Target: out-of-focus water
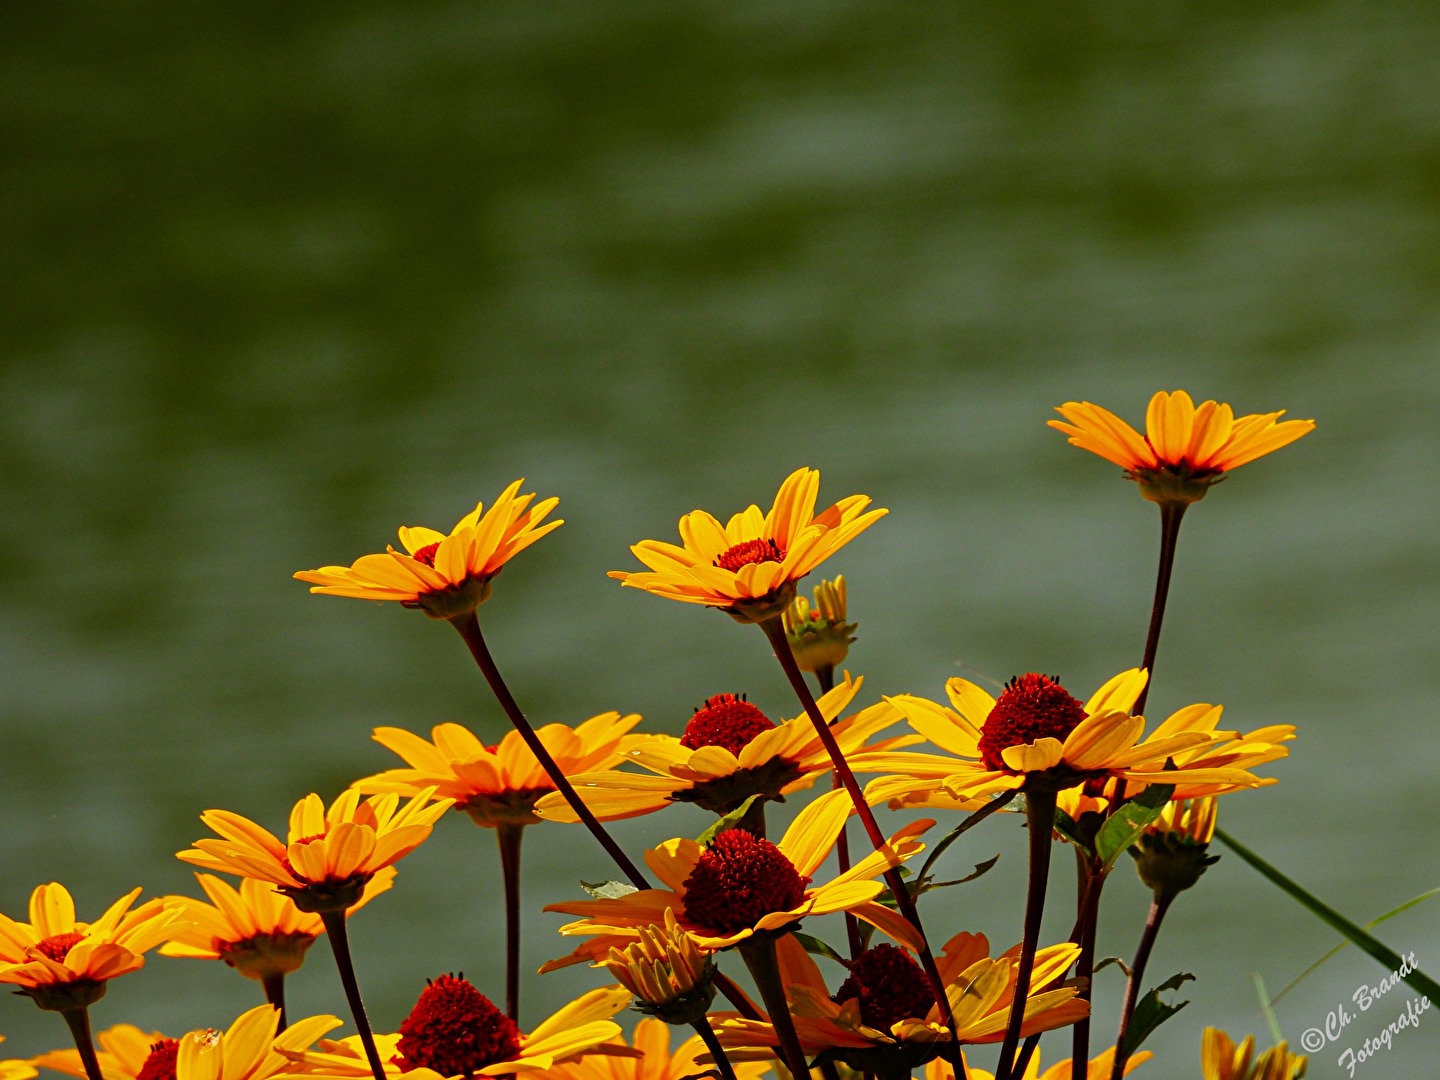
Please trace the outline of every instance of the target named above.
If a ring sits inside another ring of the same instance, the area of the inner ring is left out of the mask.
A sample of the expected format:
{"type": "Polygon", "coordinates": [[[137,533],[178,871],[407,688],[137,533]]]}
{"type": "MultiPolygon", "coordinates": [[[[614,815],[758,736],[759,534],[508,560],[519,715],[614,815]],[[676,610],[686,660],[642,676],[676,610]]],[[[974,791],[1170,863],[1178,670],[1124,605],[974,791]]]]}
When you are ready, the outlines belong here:
{"type": "MultiPolygon", "coordinates": [[[[1081,694],[1138,659],[1152,582],[1157,514],[1109,464],[1070,448],[1043,423],[1064,400],[1096,400],[1137,422],[1160,387],[1318,420],[1314,435],[1231,478],[1188,517],[1150,711],[1220,700],[1236,727],[1295,722],[1301,734],[1275,788],[1226,798],[1224,825],[1341,909],[1367,919],[1440,882],[1435,829],[1440,365],[1440,20],[1426,3],[884,5],[836,3],[610,4],[11,5],[0,16],[0,262],[4,278],[0,351],[0,675],[1,911],[19,916],[35,883],[65,881],[90,915],[136,884],[155,894],[192,888],[174,853],[201,835],[200,810],[225,806],[279,828],[293,799],[393,765],[368,731],[459,720],[496,739],[505,725],[452,633],[398,608],[307,596],[291,572],[377,550],[402,522],[446,526],[518,475],[561,500],[566,526],[506,569],[483,616],[496,655],[533,718],[572,721],[616,707],[672,732],[707,694],[742,689],[774,714],[795,711],[759,636],[716,614],[622,590],[605,578],[639,537],[671,538],[681,512],[765,501],[794,466],[820,466],[827,500],[863,490],[892,514],[838,557],[862,631],[851,661],[867,693],[939,693],[947,676],[1055,670],[1081,694]]],[[[1201,1027],[1264,1032],[1250,973],[1276,991],[1335,941],[1314,919],[1228,855],[1176,908],[1149,971],[1195,971],[1189,1007],[1155,1037],[1157,1080],[1196,1076],[1201,1027]]],[[[500,893],[491,840],[457,814],[402,866],[396,891],[356,918],[357,961],[378,1028],[394,1028],[426,977],[461,968],[499,995],[500,893]]],[[[212,965],[156,958],[94,1009],[96,1026],[221,1027],[258,996],[212,965]]],[[[1024,834],[1013,818],[971,835],[950,858],[957,869],[1002,851],[996,872],[927,906],[932,924],[1017,939],[1024,834]]],[[[526,890],[538,906],[609,870],[581,837],[548,825],[531,833],[526,890]]],[[[1381,970],[1353,955],[1323,968],[1276,1010],[1292,1041],[1381,970]]],[[[1428,1021],[1365,1067],[1394,1080],[1432,1078],[1440,1021],[1428,1021]]],[[[1423,905],[1384,925],[1385,938],[1440,973],[1439,908],[1423,905]]],[[[1111,885],[1101,953],[1131,954],[1146,899],[1128,879],[1111,885]]],[[[0,1017],[15,1056],[63,1044],[64,1026],[17,998],[0,1017]]],[[[296,1014],[342,1009],[323,944],[290,991],[296,1014]]],[[[1392,1020],[1388,998],[1312,1061],[1312,1078],[1343,1076],[1335,1056],[1392,1020]]],[[[581,981],[556,974],[526,985],[527,1027],[572,995],[581,981]]],[[[679,810],[618,830],[632,848],[704,826],[679,810]]],[[[527,966],[564,951],[554,916],[530,915],[527,966]]],[[[1110,1031],[1120,979],[1103,972],[1097,1040],[1110,1031]]],[[[1053,936],[1065,935],[1067,874],[1057,872],[1053,936]]]]}

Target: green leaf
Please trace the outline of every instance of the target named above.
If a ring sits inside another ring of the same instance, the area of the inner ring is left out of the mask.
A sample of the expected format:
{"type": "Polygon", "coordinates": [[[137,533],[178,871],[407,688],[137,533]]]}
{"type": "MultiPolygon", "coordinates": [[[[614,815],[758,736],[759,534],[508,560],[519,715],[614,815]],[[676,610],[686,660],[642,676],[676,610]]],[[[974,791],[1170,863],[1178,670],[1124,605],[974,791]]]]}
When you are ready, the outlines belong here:
{"type": "Polygon", "coordinates": [[[1094,855],[1089,846],[1082,836],[1078,822],[1063,810],[1057,808],[1055,814],[1054,829],[1073,844],[1078,850],[1088,855],[1094,855]]]}
{"type": "Polygon", "coordinates": [[[1271,1035],[1273,1044],[1283,1043],[1285,1040],[1267,992],[1264,981],[1259,973],[1252,973],[1252,978],[1260,1004],[1261,1009],[1265,1016],[1271,1035]]]}
{"type": "Polygon", "coordinates": [[[594,899],[615,899],[638,891],[634,885],[613,880],[600,883],[589,883],[582,880],[579,885],[594,899]]]}
{"type": "Polygon", "coordinates": [[[1172,1005],[1161,1001],[1159,996],[1162,992],[1178,990],[1184,982],[1194,980],[1194,975],[1187,973],[1179,973],[1146,993],[1136,1007],[1127,1030],[1122,1049],[1117,1056],[1129,1057],[1140,1047],[1145,1039],[1164,1022],[1187,1005],[1188,1001],[1178,1002],[1172,1005]]]}
{"type": "Polygon", "coordinates": [[[1407,971],[1401,976],[1403,981],[1433,1001],[1440,1001],[1440,985],[1365,930],[1329,906],[1218,828],[1214,834],[1251,866],[1326,923],[1360,948],[1391,972],[1407,971]]]}
{"type": "Polygon", "coordinates": [[[1120,854],[1131,846],[1147,826],[1159,817],[1161,810],[1174,791],[1173,785],[1151,785],[1135,798],[1128,801],[1108,818],[1097,834],[1095,845],[1096,854],[1106,869],[1112,867],[1120,854]]]}
{"type": "Polygon", "coordinates": [[[849,962],[830,946],[822,940],[815,936],[800,932],[795,932],[793,936],[801,944],[805,951],[813,955],[823,956],[836,961],[848,967],[849,962]]]}
{"type": "Polygon", "coordinates": [[[928,855],[920,870],[920,879],[925,879],[936,861],[959,837],[989,816],[1002,808],[1016,797],[1019,791],[1013,790],[997,796],[984,806],[969,815],[935,845],[928,855]]]}
{"type": "Polygon", "coordinates": [[[1102,959],[1095,963],[1092,969],[1092,976],[1108,966],[1114,965],[1119,967],[1121,971],[1125,974],[1127,978],[1130,976],[1130,969],[1126,962],[1120,956],[1110,956],[1102,959]]]}
{"type": "Polygon", "coordinates": [[[980,863],[975,864],[973,872],[959,879],[937,882],[926,880],[922,882],[916,892],[918,894],[942,888],[965,883],[975,880],[993,868],[1001,856],[997,855],[980,863]]]}
{"type": "Polygon", "coordinates": [[[719,833],[737,826],[748,812],[756,800],[765,797],[759,793],[747,798],[739,807],[718,819],[697,838],[697,842],[702,846],[708,846],[719,833]]]}

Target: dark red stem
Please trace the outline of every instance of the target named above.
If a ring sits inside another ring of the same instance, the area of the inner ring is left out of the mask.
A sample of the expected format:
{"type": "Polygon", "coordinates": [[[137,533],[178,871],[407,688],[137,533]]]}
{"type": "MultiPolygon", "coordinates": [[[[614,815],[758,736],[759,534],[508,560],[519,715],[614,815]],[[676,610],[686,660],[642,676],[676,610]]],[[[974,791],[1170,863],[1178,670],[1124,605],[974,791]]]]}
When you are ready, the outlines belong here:
{"type": "Polygon", "coordinates": [[[1186,507],[1184,503],[1161,503],[1161,539],[1155,591],[1145,645],[1142,666],[1149,676],[1131,711],[1135,716],[1143,713],[1153,675],[1153,669],[1162,628],[1181,523],[1186,507]]]}
{"type": "Polygon", "coordinates": [[[506,945],[506,1015],[518,1025],[519,1019],[519,995],[521,928],[520,897],[521,880],[520,873],[521,849],[524,825],[505,823],[496,828],[502,874],[506,913],[505,925],[506,945]]]}
{"type": "Polygon", "coordinates": [[[1139,992],[1147,963],[1162,922],[1174,895],[1167,892],[1156,892],[1154,896],[1128,978],[1117,1038],[1111,1080],[1121,1080],[1129,1055],[1122,1049],[1137,1002],[1139,992]]]}
{"type": "Polygon", "coordinates": [[[1015,1074],[1015,1056],[1023,1023],[1025,1003],[1028,996],[1041,927],[1048,877],[1056,804],[1056,793],[1047,791],[1026,791],[1026,812],[1029,835],[1029,875],[1021,952],[1016,974],[1016,984],[1005,1035],[997,1065],[996,1080],[1011,1080],[1015,1074]]]}
{"type": "Polygon", "coordinates": [[[93,1042],[87,1007],[60,1010],[69,1027],[84,1067],[88,1080],[103,1080],[101,1069],[93,1042]]]}
{"type": "Polygon", "coordinates": [[[333,910],[320,913],[335,959],[344,991],[371,1070],[375,1080],[387,1080],[386,1076],[365,1011],[349,951],[346,918],[344,910],[333,910]]]}

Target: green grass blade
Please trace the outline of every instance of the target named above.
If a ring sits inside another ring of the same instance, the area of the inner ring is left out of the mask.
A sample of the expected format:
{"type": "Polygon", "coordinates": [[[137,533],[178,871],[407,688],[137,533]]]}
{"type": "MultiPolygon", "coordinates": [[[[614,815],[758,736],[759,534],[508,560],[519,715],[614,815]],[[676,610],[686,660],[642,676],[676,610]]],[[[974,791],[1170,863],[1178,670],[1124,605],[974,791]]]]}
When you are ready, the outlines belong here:
{"type": "Polygon", "coordinates": [[[1260,1004],[1272,1037],[1272,1045],[1278,1044],[1285,1041],[1266,989],[1263,979],[1259,973],[1252,973],[1252,978],[1260,1004]]]}

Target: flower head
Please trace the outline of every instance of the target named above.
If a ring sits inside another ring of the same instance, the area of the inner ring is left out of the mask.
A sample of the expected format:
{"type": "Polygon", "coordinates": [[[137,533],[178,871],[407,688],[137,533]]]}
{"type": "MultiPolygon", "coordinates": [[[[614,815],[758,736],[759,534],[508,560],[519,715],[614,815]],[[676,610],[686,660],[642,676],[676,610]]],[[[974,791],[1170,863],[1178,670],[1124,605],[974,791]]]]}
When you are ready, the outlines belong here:
{"type": "MultiPolygon", "coordinates": [[[[301,966],[309,946],[325,931],[319,914],[299,910],[293,901],[267,882],[246,877],[237,890],[213,875],[196,874],[197,880],[212,903],[184,896],[166,896],[166,904],[181,913],[160,950],[166,956],[221,960],[248,978],[262,981],[268,976],[289,974],[301,966]]],[[[356,908],[392,886],[396,870],[386,866],[369,878],[356,908]]]]}
{"type": "Polygon", "coordinates": [[[1226,1033],[1216,1028],[1206,1027],[1202,1039],[1202,1080],[1299,1080],[1304,1076],[1308,1062],[1308,1057],[1289,1052],[1286,1042],[1282,1042],[1263,1053],[1252,1062],[1255,1036],[1247,1036],[1238,1047],[1226,1033]]]}
{"type": "Polygon", "coordinates": [[[200,818],[222,838],[197,840],[194,848],[178,853],[179,858],[202,868],[268,882],[290,897],[302,911],[320,912],[353,908],[359,903],[369,882],[376,874],[418,847],[429,835],[434,823],[453,803],[447,798],[429,802],[434,790],[423,790],[402,807],[396,794],[379,795],[360,803],[360,794],[352,789],[343,793],[326,809],[318,795],[310,794],[296,804],[291,813],[288,841],[283,843],[266,829],[237,814],[221,810],[207,810],[200,818]]]}
{"type": "MultiPolygon", "coordinates": [[[[557,789],[519,733],[511,729],[495,746],[486,746],[468,729],[453,722],[432,728],[433,743],[397,727],[375,728],[374,740],[403,758],[411,768],[389,770],[357,781],[351,787],[363,793],[393,793],[412,796],[427,789],[454,801],[454,809],[467,812],[477,824],[493,827],[503,824],[529,825],[540,821],[533,811],[536,802],[557,789]]],[[[640,738],[626,734],[641,720],[638,714],[623,716],[613,710],[593,717],[574,728],[557,723],[539,728],[536,734],[568,778],[616,764],[625,750],[640,738]]]]}
{"type": "Polygon", "coordinates": [[[670,910],[677,925],[704,951],[717,951],[735,946],[756,934],[783,932],[807,916],[847,911],[901,940],[914,941],[913,931],[902,917],[873,899],[884,887],[874,879],[924,848],[914,837],[934,823],[923,819],[897,832],[881,851],[871,853],[842,875],[823,885],[812,885],[812,876],[832,849],[852,807],[844,790],[827,793],[806,806],[777,845],[739,828],[720,832],[708,847],[684,838],[672,840],[646,853],[646,862],[665,887],[635,891],[613,898],[552,904],[544,909],[583,917],[561,928],[561,934],[594,936],[594,940],[565,959],[546,965],[546,970],[586,960],[595,961],[641,937],[645,928],[665,926],[670,910]]]}
{"type": "Polygon", "coordinates": [[[832,581],[821,581],[815,590],[813,607],[804,595],[797,595],[782,616],[787,638],[798,667],[803,671],[833,670],[841,665],[847,657],[849,644],[853,643],[858,624],[847,623],[847,594],[845,578],[841,574],[832,581]]]}
{"type": "Polygon", "coordinates": [[[871,499],[860,494],[847,497],[817,515],[814,510],[818,494],[819,472],[801,467],[785,479],[767,515],[754,504],[723,523],[706,511],[696,510],[680,518],[679,528],[683,547],[654,540],[644,540],[630,549],[650,571],[609,573],[625,585],[681,601],[717,607],[743,622],[760,622],[779,616],[795,597],[796,583],[885,513],[885,509],[864,512],[871,499]]]}
{"type": "Polygon", "coordinates": [[[607,957],[598,963],[637,998],[634,1006],[637,1010],[659,1018],[669,1024],[690,1024],[703,1017],[714,997],[715,962],[679,927],[674,911],[666,909],[664,926],[641,927],[636,942],[623,948],[611,948],[607,957]]]}
{"type": "Polygon", "coordinates": [[[491,582],[509,559],[563,523],[560,519],[540,524],[559,502],[552,497],[530,507],[534,494],[520,495],[521,479],[505,489],[486,512],[480,503],[446,535],[425,527],[400,527],[398,536],[406,554],[387,546],[386,553],[361,556],[350,567],[330,566],[295,573],[293,577],[313,584],[310,592],[367,599],[399,601],[403,606],[421,609],[432,618],[449,619],[472,612],[490,596],[491,582]]]}
{"type": "Polygon", "coordinates": [[[1155,393],[1147,409],[1147,432],[1144,436],[1108,410],[1090,403],[1069,402],[1057,409],[1066,421],[1050,420],[1048,425],[1069,435],[1069,441],[1123,467],[1128,477],[1138,482],[1143,496],[1152,502],[1187,504],[1198,500],[1230,471],[1301,438],[1315,427],[1313,420],[1278,421],[1284,411],[1235,417],[1230,405],[1207,400],[1197,407],[1185,391],[1155,393]]]}
{"type": "MultiPolygon", "coordinates": [[[[178,1041],[159,1032],[147,1033],[133,1025],[119,1024],[97,1034],[96,1040],[99,1044],[97,1056],[105,1080],[175,1080],[178,1041]]],[[[30,1060],[34,1064],[86,1080],[87,1072],[78,1051],[72,1047],[48,1052],[30,1060]]]]}
{"type": "Polygon", "coordinates": [[[153,1080],[268,1080],[290,1068],[290,1055],[301,1051],[325,1033],[342,1024],[337,1017],[326,1015],[315,1016],[300,1020],[278,1033],[280,1011],[268,1004],[244,1012],[224,1033],[214,1029],[197,1030],[180,1037],[175,1056],[175,1073],[169,1077],[156,1076],[153,1080]]]}
{"type": "MultiPolygon", "coordinates": [[[[709,1067],[704,1044],[698,1035],[687,1039],[671,1054],[669,1026],[654,1017],[645,1017],[637,1024],[631,1045],[627,1048],[622,1035],[613,1041],[619,1049],[633,1048],[637,1056],[592,1055],[555,1067],[547,1080],[680,1080],[705,1074],[709,1067]]],[[[758,1080],[769,1068],[768,1062],[733,1063],[736,1080],[758,1080]]]]}
{"type": "MultiPolygon", "coordinates": [[[[601,821],[647,814],[675,802],[689,802],[720,814],[730,813],[753,794],[772,800],[808,787],[833,769],[833,763],[807,715],[774,723],[757,707],[737,695],[714,695],[692,716],[682,736],[654,735],[639,737],[625,751],[624,758],[647,771],[643,773],[609,770],[571,776],[580,796],[601,821]]],[[[847,756],[862,750],[868,738],[896,722],[901,716],[891,705],[880,703],[838,720],[860,689],[863,681],[847,677],[817,702],[840,748],[847,756]]],[[[545,819],[575,821],[577,816],[558,794],[542,798],[536,810],[545,819]]],[[[882,748],[915,741],[908,736],[900,740],[881,742],[882,748]]]]}
{"type": "MultiPolygon", "coordinates": [[[[1025,1070],[1015,1080],[1072,1080],[1072,1060],[1067,1057],[1041,1072],[1040,1068],[1041,1054],[1038,1049],[1030,1058],[1025,1070]]],[[[1081,1080],[1110,1080],[1113,1070],[1115,1050],[1112,1046],[1088,1062],[1085,1077],[1081,1080]]],[[[938,1058],[926,1065],[925,1080],[953,1080],[954,1072],[948,1062],[938,1058]]],[[[1149,1051],[1138,1051],[1127,1059],[1123,1075],[1127,1075],[1137,1067],[1155,1056],[1149,1051]]],[[[995,1075],[987,1071],[967,1064],[967,1074],[970,1080],[995,1080],[995,1075]]]]}
{"type": "Polygon", "coordinates": [[[77,922],[73,898],[61,884],[52,883],[36,887],[30,899],[28,924],[0,915],[0,983],[12,984],[43,1008],[64,1011],[89,1005],[104,995],[106,981],[144,966],[143,953],[161,943],[177,913],[167,908],[163,900],[155,899],[131,910],[142,890],[138,887],[118,900],[94,923],[77,922]]]}

